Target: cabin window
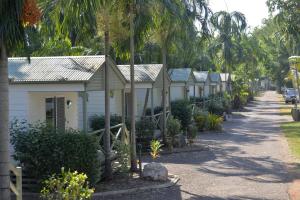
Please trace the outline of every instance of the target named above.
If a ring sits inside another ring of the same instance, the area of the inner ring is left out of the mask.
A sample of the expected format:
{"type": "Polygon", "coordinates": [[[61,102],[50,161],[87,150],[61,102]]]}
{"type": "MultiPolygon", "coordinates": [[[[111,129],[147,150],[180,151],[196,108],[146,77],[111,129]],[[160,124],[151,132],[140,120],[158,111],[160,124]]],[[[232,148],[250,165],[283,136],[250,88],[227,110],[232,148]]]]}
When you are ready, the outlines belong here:
{"type": "Polygon", "coordinates": [[[56,120],[56,116],[55,111],[56,111],[55,107],[56,109],[56,104],[55,100],[57,99],[54,98],[46,98],[46,123],[54,127],[56,126],[55,124],[56,120]]]}
{"type": "Polygon", "coordinates": [[[55,97],[51,98],[47,98],[45,99],[46,109],[46,123],[58,129],[64,130],[65,128],[65,98],[63,97],[55,97]]]}

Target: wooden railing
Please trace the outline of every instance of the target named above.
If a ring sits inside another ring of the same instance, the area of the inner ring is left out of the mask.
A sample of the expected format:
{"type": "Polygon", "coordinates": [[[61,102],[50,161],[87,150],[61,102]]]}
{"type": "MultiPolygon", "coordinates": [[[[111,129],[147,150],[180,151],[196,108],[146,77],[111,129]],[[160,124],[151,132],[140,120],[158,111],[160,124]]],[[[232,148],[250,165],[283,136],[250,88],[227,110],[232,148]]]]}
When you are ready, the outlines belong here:
{"type": "MultiPolygon", "coordinates": [[[[115,145],[117,140],[121,140],[123,142],[127,144],[129,144],[129,132],[126,127],[127,126],[122,123],[114,126],[111,126],[110,131],[111,139],[112,143],[110,147],[112,151],[115,145]]],[[[101,129],[93,132],[90,134],[94,134],[99,136],[100,144],[104,143],[103,142],[105,131],[105,129],[101,129]]],[[[101,144],[100,146],[101,150],[104,151],[104,148],[103,150],[101,144]]]]}
{"type": "MultiPolygon", "coordinates": [[[[144,116],[140,118],[148,118],[148,119],[150,118],[154,123],[156,128],[161,130],[161,132],[163,128],[162,126],[162,122],[163,112],[160,112],[160,113],[150,116],[144,116]]],[[[170,111],[167,111],[166,114],[166,119],[167,121],[170,115],[170,111]]]]}
{"type": "Polygon", "coordinates": [[[16,167],[11,164],[9,165],[9,169],[14,175],[15,177],[16,175],[16,184],[15,184],[12,182],[10,182],[10,188],[12,191],[16,196],[16,200],[22,200],[22,168],[20,167],[16,167]]]}
{"type": "Polygon", "coordinates": [[[220,102],[224,99],[221,97],[215,97],[215,98],[204,100],[203,100],[200,102],[196,102],[192,103],[192,113],[194,114],[195,109],[196,107],[204,110],[206,106],[207,105],[211,102],[215,102],[219,101],[220,102]]]}

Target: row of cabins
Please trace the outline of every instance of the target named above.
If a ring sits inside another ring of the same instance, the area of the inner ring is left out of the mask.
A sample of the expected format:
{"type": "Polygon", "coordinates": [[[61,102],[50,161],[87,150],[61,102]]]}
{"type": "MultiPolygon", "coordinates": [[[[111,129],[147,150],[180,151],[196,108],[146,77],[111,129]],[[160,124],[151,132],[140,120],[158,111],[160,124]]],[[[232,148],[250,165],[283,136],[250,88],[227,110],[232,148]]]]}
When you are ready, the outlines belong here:
{"type": "MultiPolygon", "coordinates": [[[[58,128],[71,128],[89,131],[89,119],[95,115],[104,115],[105,106],[104,77],[105,56],[71,56],[67,57],[32,57],[29,63],[26,58],[10,58],[8,63],[9,69],[9,112],[10,120],[25,120],[31,123],[39,121],[45,121],[53,124],[58,128]]],[[[154,108],[162,106],[162,95],[163,77],[167,84],[166,100],[168,109],[171,101],[193,97],[206,97],[229,89],[228,82],[229,78],[227,74],[223,74],[206,72],[197,72],[188,68],[172,69],[163,73],[163,66],[160,64],[144,64],[135,66],[136,98],[136,103],[137,117],[146,115],[146,109],[150,110],[152,115],[154,114],[154,108]],[[162,74],[166,74],[165,78],[162,74]]],[[[116,65],[110,58],[108,60],[110,79],[110,105],[111,113],[124,116],[130,116],[131,97],[130,94],[130,65],[116,65]]]]}

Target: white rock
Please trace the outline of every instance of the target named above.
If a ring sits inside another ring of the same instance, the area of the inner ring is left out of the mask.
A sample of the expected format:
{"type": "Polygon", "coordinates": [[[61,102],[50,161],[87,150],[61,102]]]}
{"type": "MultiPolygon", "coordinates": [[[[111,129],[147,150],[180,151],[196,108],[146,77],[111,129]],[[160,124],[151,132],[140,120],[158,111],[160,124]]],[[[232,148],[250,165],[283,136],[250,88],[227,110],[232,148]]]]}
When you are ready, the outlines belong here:
{"type": "Polygon", "coordinates": [[[144,167],[143,172],[143,176],[144,178],[148,178],[155,181],[167,181],[168,177],[168,171],[166,167],[159,163],[151,162],[153,163],[146,164],[144,167]]]}

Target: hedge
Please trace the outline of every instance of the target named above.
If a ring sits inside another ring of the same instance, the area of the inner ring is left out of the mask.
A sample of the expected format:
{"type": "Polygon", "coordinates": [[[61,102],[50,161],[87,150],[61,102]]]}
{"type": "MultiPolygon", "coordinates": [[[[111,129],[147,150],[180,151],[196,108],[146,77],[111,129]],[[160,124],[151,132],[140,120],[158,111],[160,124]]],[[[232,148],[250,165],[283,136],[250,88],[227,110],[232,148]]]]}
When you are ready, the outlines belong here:
{"type": "Polygon", "coordinates": [[[87,174],[88,177],[91,184],[94,184],[100,180],[100,166],[99,141],[97,137],[92,135],[82,133],[71,129],[64,131],[58,131],[44,123],[39,123],[32,125],[25,123],[13,122],[10,131],[11,135],[11,142],[14,147],[14,158],[20,162],[26,174],[27,175],[39,181],[43,180],[54,174],[60,173],[62,166],[67,170],[76,171],[87,174]]]}

